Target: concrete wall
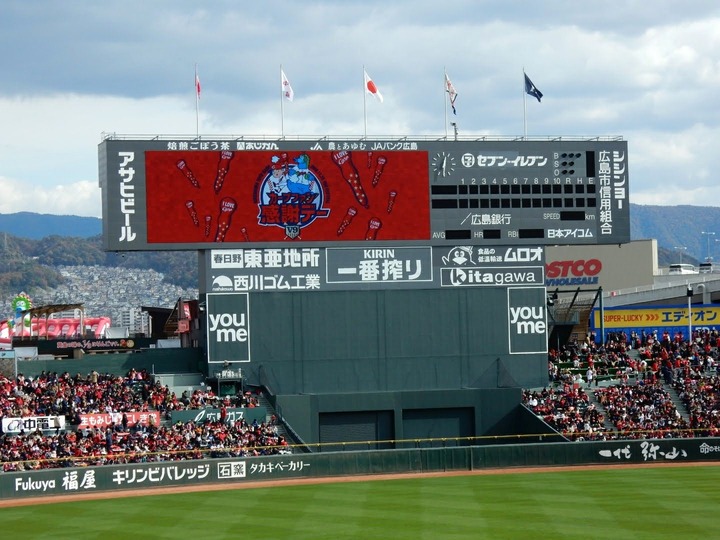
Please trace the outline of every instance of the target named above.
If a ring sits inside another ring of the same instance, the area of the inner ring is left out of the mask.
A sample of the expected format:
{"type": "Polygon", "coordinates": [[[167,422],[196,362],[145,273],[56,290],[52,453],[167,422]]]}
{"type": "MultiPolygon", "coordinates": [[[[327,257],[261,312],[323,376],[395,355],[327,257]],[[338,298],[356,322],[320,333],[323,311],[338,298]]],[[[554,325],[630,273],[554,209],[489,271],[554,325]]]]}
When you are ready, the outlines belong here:
{"type": "Polygon", "coordinates": [[[86,355],[81,359],[17,361],[18,372],[28,376],[36,376],[43,371],[86,375],[94,370],[102,374],[107,373],[124,376],[133,368],[137,370],[145,369],[150,373],[194,373],[206,371],[206,363],[201,349],[150,349],[140,352],[125,354],[106,354],[86,355]]]}

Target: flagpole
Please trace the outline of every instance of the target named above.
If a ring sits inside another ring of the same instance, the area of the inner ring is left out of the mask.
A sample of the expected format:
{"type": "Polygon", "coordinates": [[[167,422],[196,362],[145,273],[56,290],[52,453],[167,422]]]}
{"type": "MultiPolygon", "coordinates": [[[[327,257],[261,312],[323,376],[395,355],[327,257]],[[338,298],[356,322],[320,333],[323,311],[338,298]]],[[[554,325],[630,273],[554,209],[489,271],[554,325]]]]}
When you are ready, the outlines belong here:
{"type": "Polygon", "coordinates": [[[524,138],[527,139],[527,126],[526,113],[527,113],[526,102],[525,78],[524,66],[523,68],[523,86],[522,90],[523,94],[523,120],[524,134],[524,138]]]}
{"type": "Polygon", "coordinates": [[[367,121],[366,102],[366,98],[367,90],[366,92],[365,72],[365,68],[363,64],[363,99],[364,121],[364,138],[367,139],[367,121]]]}
{"type": "Polygon", "coordinates": [[[199,138],[199,104],[198,81],[198,76],[197,63],[195,63],[195,74],[194,85],[196,101],[196,137],[199,138]]]}
{"type": "MultiPolygon", "coordinates": [[[[446,141],[448,137],[448,121],[447,104],[447,100],[445,95],[443,97],[444,111],[445,135],[446,141]]],[[[449,97],[449,91],[447,81],[447,74],[445,66],[444,69],[444,77],[443,84],[444,90],[443,94],[448,94],[449,97]]]]}
{"type": "Polygon", "coordinates": [[[283,104],[284,98],[284,90],[285,92],[284,86],[283,73],[282,64],[280,65],[281,77],[281,87],[280,85],[281,91],[280,95],[281,113],[281,138],[285,139],[284,138],[284,102],[283,104]]]}

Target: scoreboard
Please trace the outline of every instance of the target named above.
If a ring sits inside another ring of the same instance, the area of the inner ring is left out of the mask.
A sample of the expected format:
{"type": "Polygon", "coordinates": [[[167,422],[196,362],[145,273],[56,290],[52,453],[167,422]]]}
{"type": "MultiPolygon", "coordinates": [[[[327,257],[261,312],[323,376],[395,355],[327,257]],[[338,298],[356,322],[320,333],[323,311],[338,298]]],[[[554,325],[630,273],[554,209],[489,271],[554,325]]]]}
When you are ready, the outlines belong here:
{"type": "Polygon", "coordinates": [[[168,138],[127,139],[113,135],[99,145],[99,174],[103,206],[103,239],[105,249],[113,251],[240,248],[251,244],[364,246],[377,245],[411,246],[616,244],[630,242],[629,192],[627,143],[619,138],[520,140],[463,139],[459,140],[408,138],[370,140],[326,137],[314,140],[224,138],[168,138]]]}

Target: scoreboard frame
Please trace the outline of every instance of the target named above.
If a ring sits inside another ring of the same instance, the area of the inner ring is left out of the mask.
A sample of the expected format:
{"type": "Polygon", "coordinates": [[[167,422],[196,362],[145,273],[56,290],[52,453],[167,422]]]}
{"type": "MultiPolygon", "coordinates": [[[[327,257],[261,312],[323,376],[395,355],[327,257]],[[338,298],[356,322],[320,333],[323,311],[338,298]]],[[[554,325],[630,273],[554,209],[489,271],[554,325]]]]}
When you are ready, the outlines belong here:
{"type": "Polygon", "coordinates": [[[406,138],[353,139],[346,137],[311,139],[244,137],[120,136],[112,134],[99,144],[99,181],[102,192],[104,248],[109,251],[197,250],[246,247],[251,245],[342,246],[452,246],[618,244],[630,242],[628,163],[627,142],[620,137],[519,139],[485,138],[406,138]]]}

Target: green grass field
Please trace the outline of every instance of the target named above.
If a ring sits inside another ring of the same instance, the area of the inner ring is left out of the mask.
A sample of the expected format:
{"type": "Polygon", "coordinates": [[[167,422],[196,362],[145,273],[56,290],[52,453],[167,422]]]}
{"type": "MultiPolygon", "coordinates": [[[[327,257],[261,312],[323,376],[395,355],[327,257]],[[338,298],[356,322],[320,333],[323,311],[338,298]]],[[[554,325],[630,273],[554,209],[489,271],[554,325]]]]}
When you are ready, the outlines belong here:
{"type": "Polygon", "coordinates": [[[720,466],[590,470],[443,477],[272,487],[52,504],[0,509],[0,525],[3,538],[102,539],[222,539],[226,538],[271,539],[411,538],[416,539],[489,538],[541,539],[545,538],[620,539],[711,538],[718,534],[720,499],[720,466]]]}

